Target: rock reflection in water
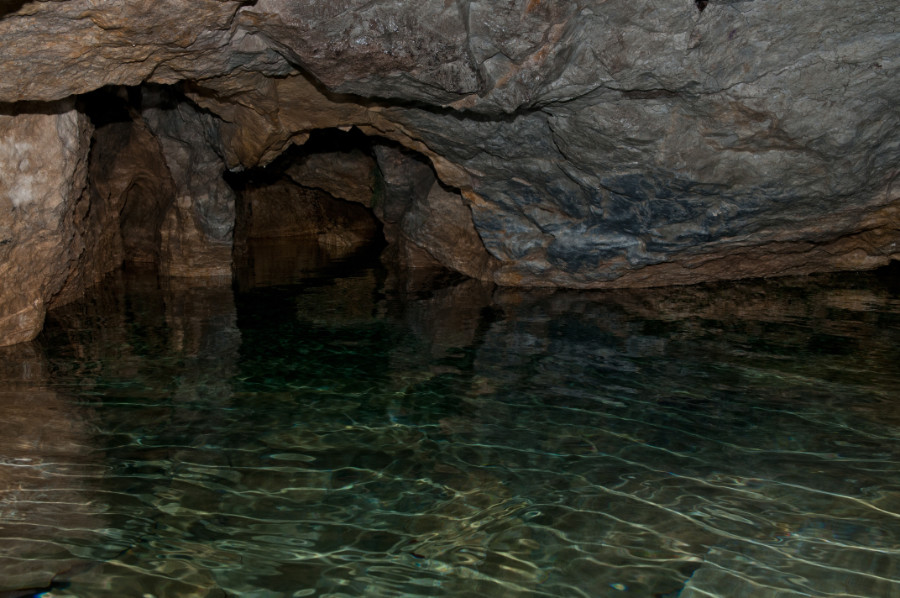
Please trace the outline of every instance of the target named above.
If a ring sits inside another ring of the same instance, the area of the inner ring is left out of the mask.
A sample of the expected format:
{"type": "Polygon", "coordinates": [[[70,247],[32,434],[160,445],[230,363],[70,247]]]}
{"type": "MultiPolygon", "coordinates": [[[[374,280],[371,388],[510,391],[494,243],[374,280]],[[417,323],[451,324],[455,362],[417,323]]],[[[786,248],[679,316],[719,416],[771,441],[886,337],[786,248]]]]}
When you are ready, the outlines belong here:
{"type": "Polygon", "coordinates": [[[168,520],[168,512],[178,504],[180,489],[192,476],[187,466],[201,448],[221,441],[219,410],[227,410],[240,341],[230,280],[159,278],[153,270],[136,269],[112,275],[85,300],[54,311],[42,341],[51,357],[53,383],[74,384],[70,401],[90,406],[94,415],[91,454],[106,467],[95,483],[108,504],[104,526],[118,535],[116,550],[103,552],[104,542],[85,543],[85,550],[101,562],[69,576],[78,596],[134,595],[177,596],[218,596],[221,592],[207,569],[179,559],[190,554],[189,562],[204,551],[202,546],[183,541],[177,527],[168,520]],[[161,549],[169,535],[173,536],[171,548],[161,549]],[[209,402],[216,404],[214,409],[201,408],[209,402]]]}
{"type": "MultiPolygon", "coordinates": [[[[88,300],[55,312],[40,343],[47,355],[40,379],[20,382],[36,401],[50,385],[67,424],[89,430],[89,441],[59,450],[90,466],[71,481],[103,513],[55,539],[58,546],[75,547],[93,566],[75,571],[60,596],[452,596],[845,596],[876,597],[900,593],[900,466],[897,400],[900,305],[895,270],[880,275],[815,277],[669,289],[596,293],[506,290],[430,272],[403,278],[356,254],[343,263],[341,277],[308,261],[258,262],[259,272],[238,272],[236,294],[228,286],[179,287],[151,276],[122,276],[88,300]]],[[[30,554],[39,570],[55,571],[53,550],[30,554]]],[[[20,373],[24,357],[5,360],[20,373]]]]}
{"type": "Polygon", "coordinates": [[[48,365],[39,346],[29,343],[0,349],[0,500],[0,590],[24,588],[47,588],[94,564],[96,559],[116,553],[117,533],[107,529],[107,503],[99,487],[105,464],[94,451],[91,431],[93,415],[90,409],[78,406],[69,398],[54,391],[48,379],[48,365]],[[108,546],[100,553],[84,548],[91,545],[108,546]]]}

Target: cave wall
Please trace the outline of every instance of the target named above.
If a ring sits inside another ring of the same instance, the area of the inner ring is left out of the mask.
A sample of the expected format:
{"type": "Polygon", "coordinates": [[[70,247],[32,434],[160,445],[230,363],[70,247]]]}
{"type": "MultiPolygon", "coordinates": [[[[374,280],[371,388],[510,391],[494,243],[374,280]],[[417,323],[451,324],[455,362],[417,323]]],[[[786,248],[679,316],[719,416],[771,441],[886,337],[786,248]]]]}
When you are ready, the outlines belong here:
{"type": "Polygon", "coordinates": [[[0,113],[0,346],[31,340],[40,331],[47,308],[74,270],[83,246],[75,210],[86,187],[87,175],[87,156],[90,144],[91,125],[86,116],[75,110],[71,101],[47,105],[25,105],[0,113]]]}
{"type": "Polygon", "coordinates": [[[230,277],[235,213],[235,196],[231,187],[222,177],[225,168],[218,129],[218,119],[201,112],[188,103],[172,98],[166,90],[144,90],[141,117],[159,142],[166,166],[174,185],[174,198],[163,216],[160,236],[160,270],[164,275],[196,277],[201,276],[230,277]]]}
{"type": "MultiPolygon", "coordinates": [[[[896,27],[900,6],[896,2],[709,0],[702,11],[694,1],[530,0],[418,3],[405,0],[261,0],[67,1],[7,3],[0,11],[0,99],[4,121],[0,221],[11,232],[0,238],[0,266],[5,284],[0,306],[4,343],[20,339],[74,272],[86,241],[60,224],[74,219],[83,188],[87,121],[60,102],[107,85],[177,84],[190,101],[143,106],[140,120],[159,145],[174,197],[161,220],[158,253],[162,271],[177,276],[228,275],[236,199],[220,173],[264,166],[320,128],[353,128],[425,157],[436,180],[378,210],[398,257],[411,265],[435,262],[500,285],[591,287],[685,284],[708,280],[876,267],[900,256],[900,189],[896,182],[900,161],[900,34],[896,27]],[[16,144],[38,139],[61,159],[37,171],[24,167],[16,144]],[[36,191],[28,212],[17,205],[34,175],[57,178],[52,202],[36,191]],[[43,101],[41,114],[23,109],[43,101]],[[66,273],[55,272],[59,263],[73,264],[66,273]],[[35,255],[24,268],[21,255],[35,255]]],[[[153,253],[153,238],[121,249],[125,253],[153,253]]],[[[379,155],[379,167],[386,173],[391,164],[379,155]]]]}

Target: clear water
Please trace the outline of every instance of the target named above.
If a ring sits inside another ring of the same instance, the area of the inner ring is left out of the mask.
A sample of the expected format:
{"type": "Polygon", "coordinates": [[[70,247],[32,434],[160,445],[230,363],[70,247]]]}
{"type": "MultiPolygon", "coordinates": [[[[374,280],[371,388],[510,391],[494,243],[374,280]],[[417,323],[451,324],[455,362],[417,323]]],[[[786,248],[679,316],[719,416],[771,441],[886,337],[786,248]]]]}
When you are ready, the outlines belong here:
{"type": "Polygon", "coordinates": [[[652,597],[900,597],[900,272],[882,272],[625,292],[511,291],[464,280],[398,280],[363,258],[324,268],[316,255],[261,246],[236,285],[181,286],[142,272],[115,275],[83,301],[55,311],[39,341],[0,353],[0,596],[131,597],[469,596],[652,597]]]}

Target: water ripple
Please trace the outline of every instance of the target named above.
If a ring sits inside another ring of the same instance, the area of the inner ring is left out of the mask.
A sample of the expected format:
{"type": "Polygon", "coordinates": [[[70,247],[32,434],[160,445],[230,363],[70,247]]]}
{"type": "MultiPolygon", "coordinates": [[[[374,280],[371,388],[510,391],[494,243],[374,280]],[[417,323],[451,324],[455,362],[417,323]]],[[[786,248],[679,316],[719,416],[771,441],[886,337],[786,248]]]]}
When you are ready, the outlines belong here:
{"type": "Polygon", "coordinates": [[[47,587],[47,596],[77,598],[427,596],[716,598],[767,597],[878,598],[900,595],[900,427],[897,391],[900,386],[900,300],[877,279],[832,278],[616,293],[512,292],[462,280],[411,294],[397,289],[378,270],[364,269],[345,279],[318,277],[235,294],[230,287],[173,288],[140,278],[121,280],[51,314],[40,344],[0,359],[0,409],[0,592],[47,587]]]}

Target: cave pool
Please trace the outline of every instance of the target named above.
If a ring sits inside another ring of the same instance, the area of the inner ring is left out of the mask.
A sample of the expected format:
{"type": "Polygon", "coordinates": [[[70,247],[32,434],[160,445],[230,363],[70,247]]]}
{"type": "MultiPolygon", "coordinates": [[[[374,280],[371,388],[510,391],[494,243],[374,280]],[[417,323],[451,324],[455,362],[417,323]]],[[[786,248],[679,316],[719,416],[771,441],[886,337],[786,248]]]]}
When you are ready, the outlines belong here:
{"type": "Polygon", "coordinates": [[[900,269],[671,288],[609,291],[514,290],[445,275],[399,276],[383,269],[374,254],[364,252],[330,263],[319,252],[260,242],[253,265],[238,271],[234,281],[165,281],[151,271],[133,269],[112,275],[82,300],[53,311],[36,342],[0,350],[0,597],[159,598],[402,597],[887,598],[900,596],[900,269]]]}

